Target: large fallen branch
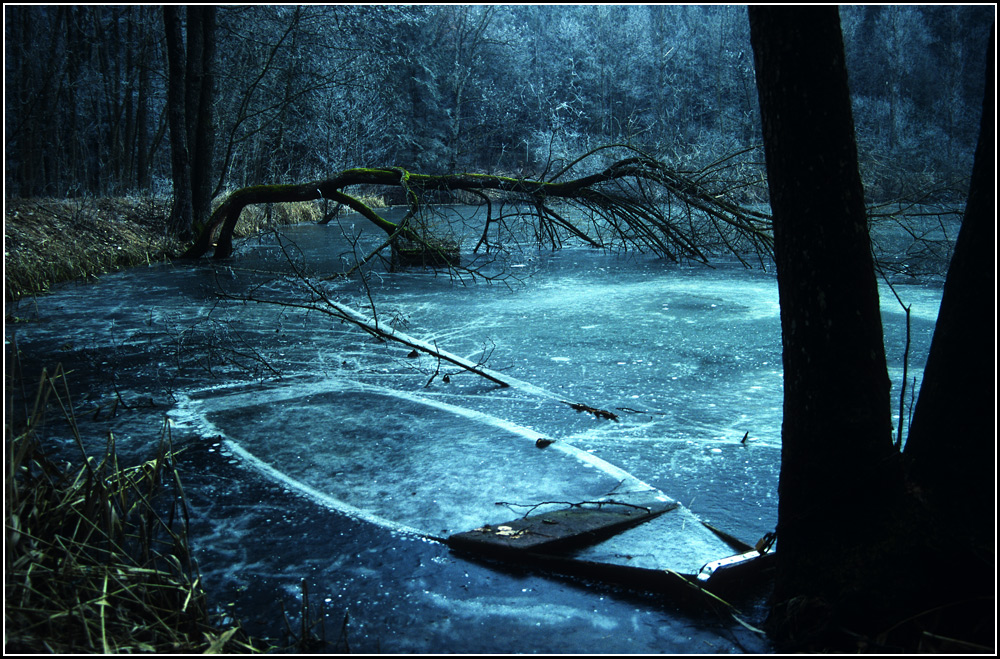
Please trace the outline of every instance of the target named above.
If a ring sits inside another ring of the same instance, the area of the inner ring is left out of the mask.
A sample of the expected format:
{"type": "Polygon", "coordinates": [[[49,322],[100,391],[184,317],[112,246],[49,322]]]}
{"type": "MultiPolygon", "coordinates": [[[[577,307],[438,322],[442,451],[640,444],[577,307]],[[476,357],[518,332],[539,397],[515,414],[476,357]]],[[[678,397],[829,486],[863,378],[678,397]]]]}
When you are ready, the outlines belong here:
{"type": "Polygon", "coordinates": [[[292,202],[329,199],[352,209],[387,233],[387,246],[399,240],[426,246],[436,252],[441,246],[428,243],[409,223],[421,210],[430,194],[466,192],[482,200],[488,210],[482,235],[476,249],[484,244],[491,224],[503,221],[504,214],[493,215],[493,196],[518,208],[517,214],[534,218],[538,240],[556,247],[568,236],[594,246],[635,245],[672,259],[683,257],[706,261],[704,250],[705,237],[691,220],[693,210],[714,227],[716,237],[736,253],[735,240],[743,239],[759,253],[771,251],[770,216],[730,200],[734,185],[713,175],[725,167],[725,158],[697,172],[682,172],[629,147],[614,145],[590,151],[550,177],[539,180],[484,174],[425,175],[394,167],[348,169],[331,178],[299,184],[250,186],[231,192],[201,229],[198,239],[181,257],[198,259],[211,249],[213,236],[218,232],[214,258],[231,256],[233,232],[242,210],[250,204],[292,202]],[[344,190],[356,186],[395,186],[405,193],[409,211],[400,222],[392,222],[344,190]],[[592,174],[564,179],[572,171],[587,167],[601,151],[612,148],[623,149],[632,154],[592,174]],[[587,221],[567,217],[551,205],[557,199],[586,212],[587,221]]]}
{"type": "MultiPolygon", "coordinates": [[[[318,312],[355,326],[381,341],[394,342],[412,349],[411,358],[422,352],[496,384],[502,388],[512,388],[567,405],[576,411],[593,414],[596,419],[618,421],[618,416],[612,412],[580,403],[565,400],[557,394],[522,380],[504,375],[485,366],[486,354],[480,361],[475,362],[439,348],[436,342],[429,342],[409,335],[379,321],[377,313],[369,316],[329,297],[322,281],[308,277],[289,254],[284,243],[279,243],[294,274],[294,280],[308,295],[269,297],[261,296],[253,292],[241,294],[227,293],[220,284],[220,294],[224,299],[272,305],[285,308],[318,312]]],[[[539,440],[538,446],[542,447],[550,444],[551,440],[539,440]]]]}
{"type": "Polygon", "coordinates": [[[510,387],[509,383],[495,372],[485,368],[480,364],[440,349],[437,346],[415,338],[398,331],[390,326],[380,325],[376,319],[369,319],[359,312],[327,297],[318,287],[310,285],[311,289],[320,295],[322,303],[282,301],[281,306],[318,311],[356,326],[378,339],[395,342],[417,351],[428,354],[488,380],[503,388],[510,387]]]}

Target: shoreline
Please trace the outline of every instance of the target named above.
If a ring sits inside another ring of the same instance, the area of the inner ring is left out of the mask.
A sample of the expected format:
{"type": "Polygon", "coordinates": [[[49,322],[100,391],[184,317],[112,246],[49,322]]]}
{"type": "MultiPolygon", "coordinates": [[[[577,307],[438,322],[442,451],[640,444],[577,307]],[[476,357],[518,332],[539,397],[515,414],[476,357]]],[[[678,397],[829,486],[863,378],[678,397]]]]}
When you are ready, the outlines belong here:
{"type": "MultiPolygon", "coordinates": [[[[171,207],[171,199],[164,197],[102,197],[96,198],[62,199],[46,198],[4,199],[4,273],[5,303],[45,293],[54,285],[65,281],[86,280],[104,274],[140,265],[161,262],[183,252],[188,244],[166,234],[165,230],[171,207]]],[[[235,235],[244,237],[273,227],[306,222],[317,222],[323,217],[319,205],[311,202],[275,205],[274,209],[250,208],[242,215],[235,235]]]]}

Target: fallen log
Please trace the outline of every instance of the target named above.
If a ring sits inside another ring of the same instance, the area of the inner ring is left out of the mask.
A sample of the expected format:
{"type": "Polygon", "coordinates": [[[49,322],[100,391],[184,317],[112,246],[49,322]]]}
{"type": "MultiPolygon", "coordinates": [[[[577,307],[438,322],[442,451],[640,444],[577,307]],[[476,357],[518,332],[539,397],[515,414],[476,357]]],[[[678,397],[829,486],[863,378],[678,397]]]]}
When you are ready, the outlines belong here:
{"type": "MultiPolygon", "coordinates": [[[[412,225],[427,199],[464,192],[482,199],[490,206],[490,194],[530,210],[522,214],[536,219],[538,240],[557,248],[565,237],[573,237],[598,248],[617,242],[643,247],[675,261],[680,257],[708,260],[702,251],[703,237],[689,224],[690,216],[671,208],[696,209],[708,217],[724,243],[731,244],[732,234],[746,239],[760,251],[771,252],[770,216],[727,200],[734,192],[728,183],[713,184],[711,175],[718,162],[699,172],[683,173],[626,145],[609,145],[592,150],[547,179],[541,180],[486,174],[463,173],[440,175],[415,174],[398,167],[347,169],[330,178],[297,184],[250,186],[233,191],[199,229],[196,241],[180,258],[199,258],[212,249],[215,235],[214,258],[231,257],[233,232],[243,209],[252,204],[330,200],[349,208],[382,229],[401,254],[407,249],[403,243],[422,245],[431,254],[445,254],[444,262],[452,262],[451,250],[437,247],[412,225]],[[404,219],[395,224],[345,190],[357,186],[395,187],[403,191],[409,211],[404,219]],[[607,149],[620,149],[633,154],[593,173],[563,181],[562,177],[577,167],[585,167],[607,149]],[[600,228],[575,222],[553,208],[552,199],[569,202],[602,222],[600,228]],[[680,206],[656,202],[647,190],[658,189],[665,197],[680,201],[680,206]]],[[[489,212],[481,244],[491,223],[496,221],[489,212]]]]}

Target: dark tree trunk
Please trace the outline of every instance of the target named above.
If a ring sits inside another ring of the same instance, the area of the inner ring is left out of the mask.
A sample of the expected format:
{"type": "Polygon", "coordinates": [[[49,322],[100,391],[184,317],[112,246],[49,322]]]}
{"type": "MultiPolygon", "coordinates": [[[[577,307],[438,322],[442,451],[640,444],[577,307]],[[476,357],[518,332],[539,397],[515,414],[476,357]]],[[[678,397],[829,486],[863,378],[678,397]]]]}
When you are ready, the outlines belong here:
{"type": "Polygon", "coordinates": [[[893,448],[888,379],[877,290],[860,178],[838,8],[751,8],[749,16],[756,67],[773,221],[783,343],[784,399],[778,528],[779,561],[775,599],[786,616],[828,614],[834,618],[872,613],[864,598],[877,584],[877,558],[870,548],[878,544],[887,504],[903,490],[898,454],[893,448]]]}
{"type": "Polygon", "coordinates": [[[859,175],[837,8],[751,8],[749,13],[759,92],[772,210],[783,336],[784,394],[778,533],[778,565],[770,629],[781,650],[856,649],[867,634],[870,648],[892,634],[898,646],[914,648],[952,638],[950,650],[989,649],[994,612],[995,541],[993,421],[995,382],[982,366],[994,337],[993,235],[988,215],[995,202],[992,87],[987,85],[982,131],[966,215],[949,275],[922,390],[906,450],[910,481],[904,481],[903,464],[892,444],[889,393],[876,286],[859,175]]]}
{"type": "Polygon", "coordinates": [[[191,156],[192,198],[193,217],[196,223],[204,223],[210,214],[213,183],[214,127],[213,101],[214,95],[214,76],[212,70],[212,63],[215,56],[215,23],[216,7],[209,5],[198,6],[192,5],[188,9],[189,46],[187,60],[187,100],[186,109],[187,131],[191,156]]]}
{"type": "Polygon", "coordinates": [[[212,164],[214,151],[213,90],[212,62],[215,50],[215,8],[208,6],[190,6],[187,10],[187,41],[185,46],[179,10],[176,6],[164,6],[163,12],[168,64],[168,86],[167,109],[171,137],[172,169],[174,188],[174,208],[171,218],[171,228],[180,238],[189,236],[194,226],[202,224],[208,219],[211,201],[212,164]]]}
{"type": "Polygon", "coordinates": [[[163,11],[168,67],[167,113],[170,132],[171,162],[173,184],[174,204],[170,220],[170,227],[174,234],[181,236],[190,234],[193,224],[193,213],[191,183],[191,173],[185,113],[185,52],[180,13],[177,6],[165,5],[163,11]]]}
{"type": "MultiPolygon", "coordinates": [[[[978,547],[987,547],[995,537],[995,498],[996,457],[994,405],[996,401],[995,344],[996,317],[995,222],[996,208],[994,35],[987,58],[986,86],[981,127],[966,210],[945,285],[939,315],[904,454],[910,463],[910,474],[931,502],[955,522],[954,533],[972,534],[978,547]]],[[[993,564],[993,555],[981,557],[993,564]]]]}
{"type": "Polygon", "coordinates": [[[135,183],[140,189],[149,190],[151,186],[151,170],[150,166],[151,152],[149,138],[149,126],[150,84],[148,51],[144,49],[139,71],[136,117],[136,174],[135,183]]]}

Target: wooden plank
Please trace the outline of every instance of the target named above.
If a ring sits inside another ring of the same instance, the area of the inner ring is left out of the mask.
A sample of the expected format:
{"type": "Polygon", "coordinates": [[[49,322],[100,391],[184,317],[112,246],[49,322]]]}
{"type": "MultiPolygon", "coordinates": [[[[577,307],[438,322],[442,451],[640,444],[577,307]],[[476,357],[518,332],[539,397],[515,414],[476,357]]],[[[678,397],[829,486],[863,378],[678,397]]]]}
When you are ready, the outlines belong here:
{"type": "Polygon", "coordinates": [[[654,570],[638,567],[582,560],[559,554],[525,551],[507,551],[493,554],[479,552],[475,555],[468,555],[472,560],[481,561],[502,571],[507,566],[516,566],[517,571],[526,568],[540,573],[602,582],[644,593],[655,593],[665,596],[672,604],[693,610],[710,610],[727,614],[736,610],[727,601],[715,592],[713,580],[706,582],[699,581],[695,575],[682,573],[671,570],[654,570]]]}
{"type": "MultiPolygon", "coordinates": [[[[484,561],[502,570],[504,565],[511,565],[551,574],[603,582],[647,593],[658,593],[667,597],[673,604],[698,610],[712,610],[726,614],[738,611],[726,600],[731,597],[740,597],[760,586],[773,577],[775,556],[773,552],[736,562],[729,566],[716,567],[707,579],[695,574],[584,560],[569,555],[521,550],[502,550],[497,552],[478,551],[468,556],[473,560],[484,561]]],[[[719,563],[727,562],[724,558],[719,563]]]]}
{"type": "Polygon", "coordinates": [[[679,505],[674,501],[649,500],[642,505],[602,502],[598,505],[580,505],[513,520],[502,524],[488,525],[469,531],[452,535],[446,540],[450,547],[472,551],[487,552],[523,551],[540,552],[560,551],[593,543],[675,508],[679,505]]]}

